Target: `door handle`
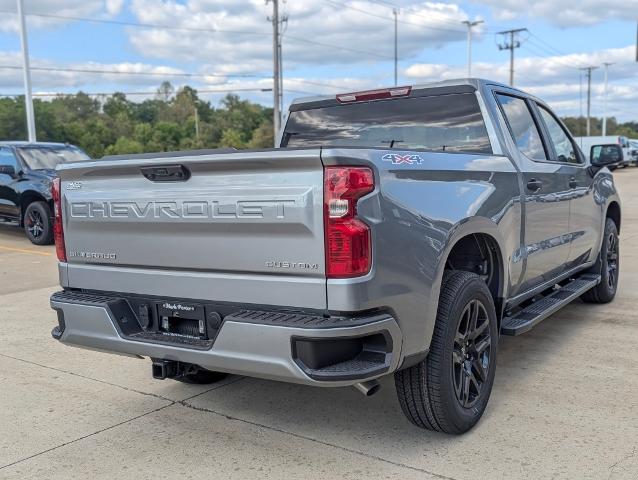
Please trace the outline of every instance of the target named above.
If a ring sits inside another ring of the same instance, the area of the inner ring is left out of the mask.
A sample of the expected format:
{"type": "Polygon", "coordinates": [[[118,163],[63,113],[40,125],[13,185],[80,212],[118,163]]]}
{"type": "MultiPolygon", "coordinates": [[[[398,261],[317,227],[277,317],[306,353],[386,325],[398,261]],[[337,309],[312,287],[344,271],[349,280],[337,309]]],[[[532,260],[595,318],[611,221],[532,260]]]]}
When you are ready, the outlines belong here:
{"type": "Polygon", "coordinates": [[[539,191],[542,187],[542,181],[536,179],[532,179],[527,182],[527,189],[533,192],[539,191]]]}
{"type": "Polygon", "coordinates": [[[575,177],[571,177],[568,183],[569,187],[573,189],[577,187],[578,186],[578,182],[575,177]]]}

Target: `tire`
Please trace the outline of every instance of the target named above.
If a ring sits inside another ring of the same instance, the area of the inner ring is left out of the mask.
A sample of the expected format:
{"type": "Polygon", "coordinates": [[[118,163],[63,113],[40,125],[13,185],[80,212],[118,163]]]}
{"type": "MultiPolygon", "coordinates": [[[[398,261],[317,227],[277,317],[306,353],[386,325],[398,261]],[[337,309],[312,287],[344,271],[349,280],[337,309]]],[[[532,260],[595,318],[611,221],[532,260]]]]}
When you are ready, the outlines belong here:
{"type": "Polygon", "coordinates": [[[34,245],[47,245],[53,243],[53,226],[51,216],[51,211],[47,203],[43,201],[36,201],[29,204],[26,209],[24,214],[23,221],[24,229],[27,237],[34,245]]]}
{"type": "Polygon", "coordinates": [[[494,381],[498,338],[498,327],[493,298],[485,282],[476,274],[464,271],[448,271],[444,276],[435,326],[428,355],[425,360],[413,366],[395,373],[395,384],[400,405],[407,418],[414,424],[425,429],[452,434],[461,434],[471,429],[480,419],[487,405],[494,381]],[[476,323],[481,333],[475,339],[476,345],[460,348],[463,331],[470,331],[463,325],[468,325],[473,311],[478,311],[476,323]],[[482,383],[478,386],[479,366],[483,367],[482,383]],[[467,392],[459,387],[464,386],[466,381],[470,386],[467,392]],[[473,358],[463,360],[465,353],[473,358]],[[471,377],[477,381],[476,385],[471,383],[471,377]],[[482,349],[486,341],[488,346],[482,349]]]}
{"type": "Polygon", "coordinates": [[[218,382],[226,378],[228,374],[221,372],[217,372],[198,368],[195,372],[187,373],[174,378],[182,383],[193,384],[210,384],[218,382]]]}
{"type": "Polygon", "coordinates": [[[601,275],[601,282],[595,287],[583,294],[580,298],[587,303],[597,303],[602,304],[611,302],[616,295],[619,277],[619,242],[617,226],[611,218],[606,218],[605,225],[604,235],[600,253],[596,264],[592,267],[591,272],[601,275]]]}

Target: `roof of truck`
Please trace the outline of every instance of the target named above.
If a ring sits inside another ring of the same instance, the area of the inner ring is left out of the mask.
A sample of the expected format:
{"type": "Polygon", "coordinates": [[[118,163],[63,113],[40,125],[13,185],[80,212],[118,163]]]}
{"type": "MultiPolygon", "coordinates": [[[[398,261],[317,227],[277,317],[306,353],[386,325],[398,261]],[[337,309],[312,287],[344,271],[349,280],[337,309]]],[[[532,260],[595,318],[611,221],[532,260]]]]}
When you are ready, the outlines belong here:
{"type": "MultiPolygon", "coordinates": [[[[528,94],[519,90],[499,82],[478,78],[460,78],[427,83],[422,84],[410,85],[412,91],[430,89],[435,88],[454,89],[454,87],[468,87],[473,90],[477,90],[486,85],[497,86],[511,90],[518,91],[526,95],[528,94]]],[[[293,100],[291,104],[292,110],[295,110],[294,106],[311,103],[317,103],[335,100],[336,95],[319,95],[321,96],[302,97],[293,100]]],[[[408,85],[402,85],[398,86],[393,86],[376,88],[370,90],[379,90],[400,88],[410,86],[408,85]]],[[[338,93],[339,95],[352,92],[355,90],[346,91],[338,93]]]]}
{"type": "Polygon", "coordinates": [[[74,146],[66,143],[48,142],[40,142],[18,141],[0,141],[0,145],[4,146],[27,147],[52,147],[50,148],[59,147],[65,147],[74,146]]]}

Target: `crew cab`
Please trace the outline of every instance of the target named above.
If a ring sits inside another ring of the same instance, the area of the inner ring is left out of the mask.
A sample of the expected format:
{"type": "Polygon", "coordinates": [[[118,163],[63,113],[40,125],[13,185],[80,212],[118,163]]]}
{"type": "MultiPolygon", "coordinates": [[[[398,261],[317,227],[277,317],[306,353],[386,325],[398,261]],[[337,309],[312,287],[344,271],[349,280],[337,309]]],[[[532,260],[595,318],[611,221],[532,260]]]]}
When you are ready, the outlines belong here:
{"type": "Polygon", "coordinates": [[[53,239],[53,204],[51,194],[51,184],[56,175],[55,168],[58,164],[66,162],[75,162],[89,159],[88,155],[76,146],[58,143],[14,141],[10,142],[0,142],[0,220],[16,222],[24,229],[27,237],[33,244],[40,245],[50,244],[53,239]]]}
{"type": "Polygon", "coordinates": [[[618,160],[618,145],[598,146],[590,161],[552,110],[541,100],[516,89],[487,80],[467,79],[407,87],[400,87],[294,101],[276,149],[229,152],[208,151],[148,154],[115,159],[59,165],[55,186],[56,244],[62,290],[50,298],[59,320],[52,337],[68,345],[151,359],[153,377],[207,383],[229,373],[325,387],[354,386],[369,396],[379,388],[378,378],[393,374],[400,405],[409,420],[422,428],[460,434],[475,425],[485,409],[493,386],[500,335],[521,335],[576,298],[599,304],[613,300],[618,284],[621,208],[613,177],[605,165],[618,160]]]}

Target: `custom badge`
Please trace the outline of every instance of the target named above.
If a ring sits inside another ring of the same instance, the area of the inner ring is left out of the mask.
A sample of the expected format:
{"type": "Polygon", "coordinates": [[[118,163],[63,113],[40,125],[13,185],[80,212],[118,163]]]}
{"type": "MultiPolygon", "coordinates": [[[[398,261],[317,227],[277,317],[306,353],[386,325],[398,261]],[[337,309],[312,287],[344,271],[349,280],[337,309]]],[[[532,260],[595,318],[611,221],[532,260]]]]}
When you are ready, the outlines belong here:
{"type": "Polygon", "coordinates": [[[411,153],[406,154],[394,153],[389,153],[382,156],[382,161],[389,161],[396,165],[407,165],[420,164],[424,161],[420,155],[411,153]]]}

